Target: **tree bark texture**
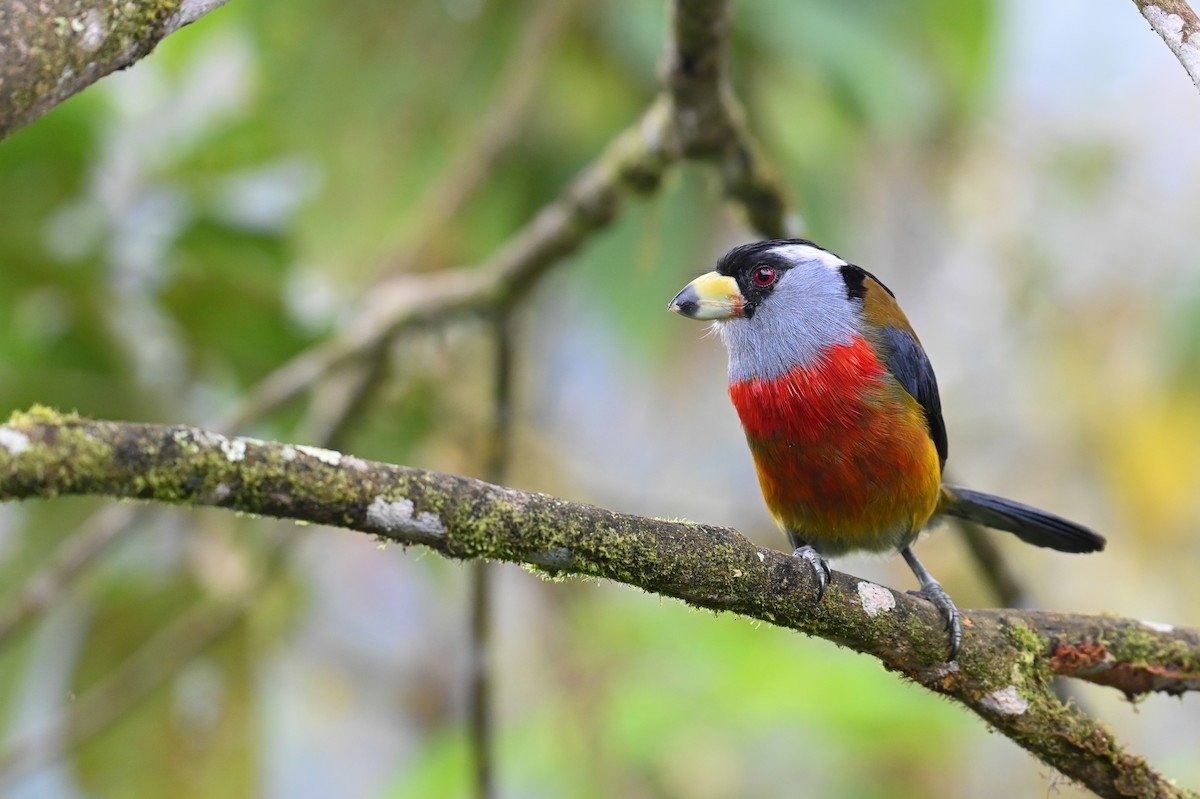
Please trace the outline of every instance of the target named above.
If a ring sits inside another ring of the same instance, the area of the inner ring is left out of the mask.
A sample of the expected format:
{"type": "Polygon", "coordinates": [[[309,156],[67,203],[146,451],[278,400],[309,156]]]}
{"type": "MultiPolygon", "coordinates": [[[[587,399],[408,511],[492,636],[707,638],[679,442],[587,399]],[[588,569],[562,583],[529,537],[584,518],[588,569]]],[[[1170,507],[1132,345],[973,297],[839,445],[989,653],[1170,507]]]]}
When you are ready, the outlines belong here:
{"type": "Polygon", "coordinates": [[[114,70],[125,68],[152,51],[160,40],[225,2],[221,0],[0,0],[0,140],[36,119],[50,109],[114,70]]]}

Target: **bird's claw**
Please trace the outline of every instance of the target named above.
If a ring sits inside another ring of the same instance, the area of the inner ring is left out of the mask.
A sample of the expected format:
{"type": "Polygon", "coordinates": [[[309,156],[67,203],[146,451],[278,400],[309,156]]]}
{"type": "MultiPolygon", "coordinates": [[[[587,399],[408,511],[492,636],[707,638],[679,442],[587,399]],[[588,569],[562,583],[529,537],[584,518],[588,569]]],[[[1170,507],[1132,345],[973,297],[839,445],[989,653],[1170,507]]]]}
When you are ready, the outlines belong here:
{"type": "Polygon", "coordinates": [[[821,601],[831,577],[830,569],[825,559],[810,545],[804,545],[794,549],[793,556],[807,561],[814,570],[818,585],[817,602],[821,601]]]}
{"type": "Polygon", "coordinates": [[[933,603],[941,612],[945,618],[951,641],[950,653],[947,662],[954,661],[959,654],[962,636],[960,614],[955,604],[948,594],[936,580],[931,580],[923,585],[919,590],[910,592],[915,595],[923,597],[933,603]]]}

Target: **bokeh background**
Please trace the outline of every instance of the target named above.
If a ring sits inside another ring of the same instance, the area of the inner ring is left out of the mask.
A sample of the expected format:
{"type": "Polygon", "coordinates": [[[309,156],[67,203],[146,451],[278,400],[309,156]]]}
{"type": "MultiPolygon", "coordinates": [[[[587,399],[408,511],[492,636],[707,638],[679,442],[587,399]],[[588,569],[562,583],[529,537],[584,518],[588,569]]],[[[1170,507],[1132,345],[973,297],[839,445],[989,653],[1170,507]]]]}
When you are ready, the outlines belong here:
{"type": "MultiPolygon", "coordinates": [[[[879,275],[898,295],[938,369],[956,481],[1041,505],[1089,524],[1110,536],[1102,556],[1071,557],[997,540],[1035,606],[1200,625],[1200,95],[1130,2],[944,0],[738,3],[731,66],[751,124],[795,202],[806,234],[879,275]]],[[[108,77],[0,145],[0,409],[42,403],[102,418],[209,424],[234,412],[249,389],[279,364],[346,327],[382,274],[479,263],[553,197],[653,98],[666,21],[662,2],[309,1],[269,4],[238,0],[169,39],[133,69],[108,77]],[[438,194],[486,144],[498,118],[516,130],[449,220],[438,220],[438,194]]],[[[467,567],[342,531],[294,527],[212,511],[162,510],[143,515],[41,616],[2,641],[0,664],[0,780],[11,797],[459,797],[472,795],[465,699],[469,656],[467,567]],[[151,641],[146,668],[167,664],[143,698],[122,682],[100,706],[84,699],[151,641]],[[222,634],[195,654],[163,632],[212,609],[230,608],[222,634]],[[41,766],[15,769],[32,750],[41,766]]],[[[497,786],[506,797],[953,797],[1080,793],[971,715],[826,642],[596,581],[549,582],[519,567],[492,566],[497,786]]],[[[724,352],[702,327],[664,312],[675,290],[750,233],[725,205],[711,170],[682,167],[542,281],[514,318],[512,439],[505,482],[626,511],[735,526],[765,545],[785,546],[765,512],[724,384],[724,352]]],[[[491,450],[495,328],[473,319],[397,340],[373,391],[339,434],[338,446],[365,457],[482,476],[491,450]]],[[[1109,692],[1075,685],[1076,697],[1168,775],[1200,786],[1200,698],[1148,698],[1135,707],[1109,692]]],[[[68,499],[0,506],[0,604],[11,597],[106,502],[68,499]]],[[[918,546],[922,558],[964,608],[996,603],[957,535],[942,530],[918,546]]],[[[339,388],[335,381],[251,427],[259,437],[306,442],[339,388]]],[[[842,558],[835,566],[903,589],[915,586],[898,559],[842,558]]]]}

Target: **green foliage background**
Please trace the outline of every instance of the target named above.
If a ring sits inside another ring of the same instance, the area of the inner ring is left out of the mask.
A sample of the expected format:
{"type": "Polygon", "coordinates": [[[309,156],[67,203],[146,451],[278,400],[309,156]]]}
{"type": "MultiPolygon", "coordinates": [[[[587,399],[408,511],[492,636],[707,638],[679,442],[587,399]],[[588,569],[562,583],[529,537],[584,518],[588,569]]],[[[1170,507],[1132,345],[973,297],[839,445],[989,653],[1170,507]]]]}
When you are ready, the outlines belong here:
{"type": "MultiPolygon", "coordinates": [[[[652,99],[667,20],[658,3],[235,2],[166,40],[148,60],[91,88],[0,146],[0,408],[42,403],[101,417],[205,424],[228,414],[271,369],[347,326],[376,282],[422,242],[417,271],[479,263],[538,211],[652,99]],[[480,127],[514,70],[535,74],[530,102],[510,108],[520,132],[446,228],[432,230],[431,196],[479,145],[480,127]],[[558,8],[542,46],[521,49],[533,20],[558,8]]],[[[1200,164],[1200,97],[1131,8],[1095,11],[1068,32],[1027,3],[804,0],[737,4],[733,54],[734,86],[812,237],[876,272],[897,291],[938,367],[959,479],[1076,515],[1112,536],[1105,556],[1079,560],[1005,545],[1039,606],[1145,616],[1195,626],[1200,545],[1200,262],[1190,224],[1200,205],[1191,175],[1200,164]],[[1067,64],[1097,58],[1097,43],[1124,68],[1067,64]]],[[[153,513],[42,620],[0,649],[0,737],[13,745],[94,685],[188,607],[225,601],[252,583],[280,536],[299,538],[244,617],[214,646],[64,759],[14,784],[12,796],[470,796],[465,718],[466,583],[462,567],[337,531],[308,530],[202,511],[153,513]]],[[[961,797],[1075,792],[971,717],[832,645],[607,585],[545,582],[517,568],[501,567],[495,597],[498,778],[502,796],[730,796],[961,797]]],[[[724,392],[720,346],[662,310],[677,288],[749,233],[722,203],[714,174],[695,164],[673,172],[658,193],[633,204],[538,288],[518,316],[515,439],[507,482],[620,509],[728,524],[782,547],[765,514],[724,392]]],[[[367,457],[479,475],[491,432],[491,330],[474,320],[399,341],[380,387],[338,446],[367,457]]],[[[1147,701],[1138,715],[1104,692],[1083,691],[1083,700],[1164,771],[1198,784],[1196,699],[1147,701]]],[[[101,502],[61,500],[0,508],[0,602],[5,602],[101,502]]],[[[952,536],[923,545],[930,565],[964,607],[994,603],[952,536]]],[[[257,422],[253,435],[303,442],[324,393],[257,422]]],[[[901,564],[853,558],[840,566],[899,587],[911,583],[901,564]]]]}

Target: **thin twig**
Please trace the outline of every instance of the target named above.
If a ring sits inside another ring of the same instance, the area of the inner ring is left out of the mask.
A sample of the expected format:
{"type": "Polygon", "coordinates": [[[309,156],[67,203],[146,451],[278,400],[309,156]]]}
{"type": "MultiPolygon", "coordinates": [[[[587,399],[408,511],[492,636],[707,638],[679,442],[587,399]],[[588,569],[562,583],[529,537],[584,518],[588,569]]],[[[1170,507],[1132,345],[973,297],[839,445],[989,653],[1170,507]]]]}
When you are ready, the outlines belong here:
{"type": "Polygon", "coordinates": [[[235,597],[191,606],[99,682],[82,692],[63,710],[40,729],[12,743],[0,753],[0,794],[7,794],[21,779],[81,745],[123,717],[162,684],[226,635],[258,601],[264,588],[299,538],[279,534],[267,555],[267,563],[235,597]]]}
{"type": "Polygon", "coordinates": [[[495,795],[495,770],[490,676],[491,664],[490,646],[491,634],[490,614],[491,578],[490,564],[483,559],[469,563],[469,618],[470,624],[468,692],[468,711],[470,744],[473,760],[473,779],[474,795],[479,799],[492,799],[495,795]]]}
{"type": "MultiPolygon", "coordinates": [[[[492,709],[491,670],[491,599],[493,588],[491,564],[481,559],[470,563],[470,644],[468,701],[472,748],[474,759],[475,795],[480,799],[491,799],[495,794],[495,752],[492,709]]],[[[486,452],[484,473],[488,482],[501,483],[505,480],[511,450],[511,439],[514,347],[512,339],[512,323],[508,314],[503,314],[493,321],[495,356],[494,362],[493,425],[486,452]]]]}
{"type": "Polygon", "coordinates": [[[1005,607],[1020,608],[1029,606],[1026,589],[995,541],[995,537],[982,530],[978,525],[960,519],[952,519],[951,522],[967,546],[969,553],[986,581],[991,588],[998,604],[1005,607]]]}
{"type": "Polygon", "coordinates": [[[49,610],[94,560],[106,551],[139,521],[152,513],[151,509],[124,505],[113,505],[105,508],[89,517],[82,526],[58,547],[47,563],[21,586],[0,610],[0,650],[29,622],[49,610]]]}
{"type": "Polygon", "coordinates": [[[364,354],[364,358],[346,365],[338,372],[331,374],[324,384],[329,392],[314,396],[304,420],[301,424],[302,439],[318,442],[320,446],[338,448],[344,446],[344,442],[354,424],[367,412],[375,395],[385,382],[388,372],[388,350],[382,346],[364,354]]]}
{"type": "Polygon", "coordinates": [[[426,263],[436,243],[442,240],[463,208],[478,193],[500,157],[516,143],[527,119],[527,112],[536,96],[535,90],[544,73],[544,67],[573,4],[562,0],[543,0],[526,27],[522,38],[509,62],[480,125],[474,130],[469,144],[461,148],[458,160],[419,205],[424,211],[420,220],[412,226],[417,235],[392,262],[384,265],[383,274],[430,270],[426,263]]]}

